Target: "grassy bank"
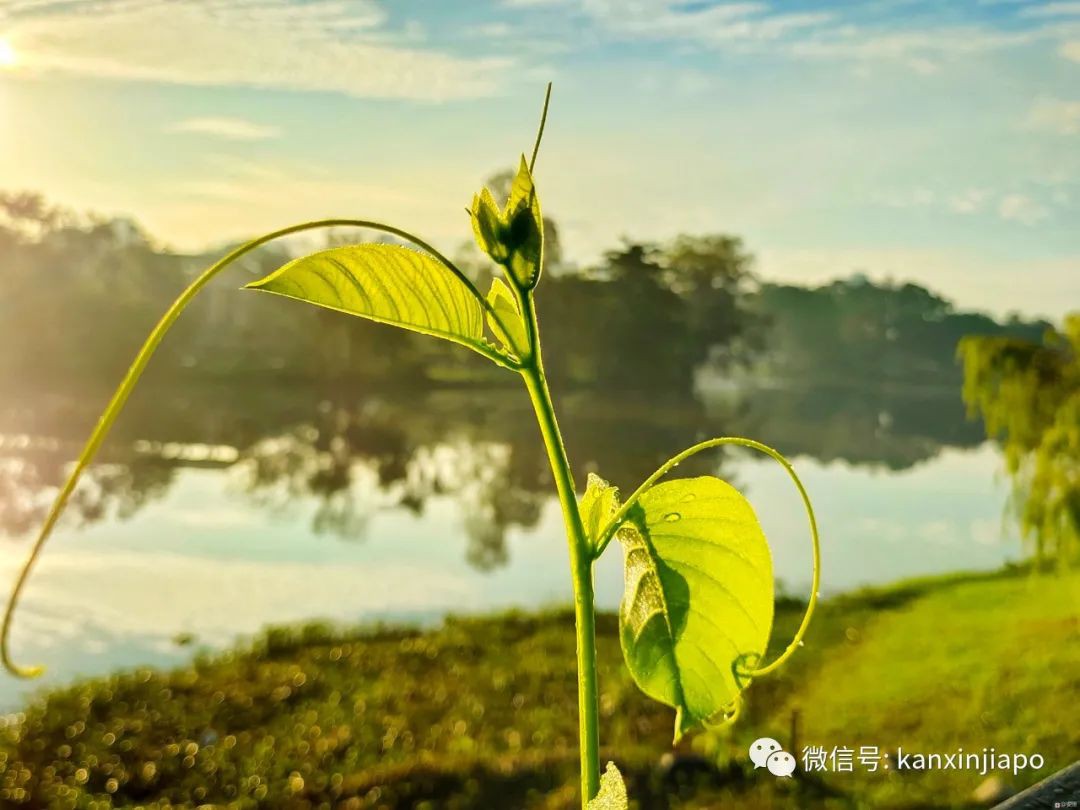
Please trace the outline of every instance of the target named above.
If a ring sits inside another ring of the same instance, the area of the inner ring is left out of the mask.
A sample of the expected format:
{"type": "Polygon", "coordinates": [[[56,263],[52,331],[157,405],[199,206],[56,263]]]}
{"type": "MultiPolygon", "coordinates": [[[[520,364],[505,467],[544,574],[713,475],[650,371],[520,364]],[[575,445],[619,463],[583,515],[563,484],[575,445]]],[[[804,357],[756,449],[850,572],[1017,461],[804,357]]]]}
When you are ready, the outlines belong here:
{"type": "MultiPolygon", "coordinates": [[[[438,630],[369,629],[345,633],[322,627],[272,631],[246,649],[198,660],[190,667],[169,672],[135,671],[47,693],[0,729],[0,805],[8,807],[232,806],[398,808],[572,808],[576,800],[576,703],[572,628],[569,613],[449,621],[438,630]]],[[[942,752],[986,747],[1044,755],[1046,768],[1003,778],[1019,788],[1080,757],[1080,575],[1035,578],[1005,574],[911,582],[825,601],[803,651],[782,671],[751,686],[745,713],[733,727],[699,736],[680,752],[674,768],[658,764],[670,747],[672,714],[642,697],[623,669],[614,616],[599,620],[604,755],[620,763],[641,808],[892,807],[963,806],[982,776],[956,771],[869,773],[856,762],[852,773],[827,773],[783,781],[746,768],[746,745],[764,734],[788,744],[794,716],[799,746],[860,746],[942,752]]],[[[799,606],[785,605],[778,614],[778,645],[799,617],[799,606]]]]}

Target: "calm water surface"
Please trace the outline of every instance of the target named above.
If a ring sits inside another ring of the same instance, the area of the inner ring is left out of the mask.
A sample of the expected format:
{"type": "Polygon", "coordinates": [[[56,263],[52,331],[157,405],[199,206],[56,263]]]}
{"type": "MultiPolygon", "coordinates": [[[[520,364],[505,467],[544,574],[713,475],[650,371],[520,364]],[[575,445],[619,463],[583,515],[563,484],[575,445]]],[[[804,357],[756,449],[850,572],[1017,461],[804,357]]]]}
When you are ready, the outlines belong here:
{"type": "MultiPolygon", "coordinates": [[[[207,424],[204,410],[189,402],[164,418],[153,416],[154,395],[136,406],[64,525],[58,530],[25,595],[12,639],[18,660],[47,665],[46,685],[125,666],[182,662],[193,650],[176,642],[188,633],[198,646],[220,647],[269,625],[323,618],[346,623],[381,618],[429,623],[446,614],[565,605],[571,595],[560,512],[550,490],[534,429],[512,393],[483,397],[447,394],[388,403],[303,398],[266,425],[244,424],[247,403],[235,401],[207,424]]],[[[996,567],[1022,555],[1017,537],[1002,528],[1003,486],[996,449],[978,442],[978,426],[964,426],[955,398],[875,396],[823,392],[773,406],[713,392],[684,407],[620,399],[617,418],[591,400],[567,400],[564,416],[570,452],[584,458],[579,484],[588,468],[631,470],[616,481],[628,490],[661,459],[703,435],[745,432],[790,452],[817,507],[823,540],[823,591],[831,593],[915,575],[996,567]]],[[[69,403],[48,419],[39,408],[10,400],[0,430],[0,522],[8,537],[0,563],[5,590],[25,554],[29,535],[92,413],[69,403]]],[[[705,459],[685,474],[717,472],[738,485],[754,503],[771,543],[779,586],[795,595],[806,593],[810,571],[808,534],[800,502],[782,470],[767,460],[733,452],[705,459]]],[[[614,544],[596,570],[599,606],[615,609],[621,596],[621,555],[614,544]]],[[[43,681],[31,685],[1,677],[0,708],[11,709],[43,681]]]]}

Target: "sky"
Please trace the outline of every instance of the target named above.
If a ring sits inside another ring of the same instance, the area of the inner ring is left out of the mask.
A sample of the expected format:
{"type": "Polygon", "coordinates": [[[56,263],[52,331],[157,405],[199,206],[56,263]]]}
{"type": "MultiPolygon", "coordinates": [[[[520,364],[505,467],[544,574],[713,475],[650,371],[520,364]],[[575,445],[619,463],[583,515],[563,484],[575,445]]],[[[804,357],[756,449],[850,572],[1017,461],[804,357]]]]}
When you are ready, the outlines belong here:
{"type": "Polygon", "coordinates": [[[0,190],[40,190],[58,205],[135,219],[167,246],[190,251],[325,215],[379,219],[408,228],[449,252],[470,236],[465,207],[483,180],[531,148],[546,81],[554,82],[553,101],[536,178],[544,209],[558,223],[566,256],[585,265],[627,238],[661,241],[680,233],[740,235],[757,258],[756,271],[765,279],[815,284],[856,273],[924,284],[970,309],[1059,318],[1080,302],[1080,1],[1054,0],[712,2],[698,0],[0,0],[0,190]]]}

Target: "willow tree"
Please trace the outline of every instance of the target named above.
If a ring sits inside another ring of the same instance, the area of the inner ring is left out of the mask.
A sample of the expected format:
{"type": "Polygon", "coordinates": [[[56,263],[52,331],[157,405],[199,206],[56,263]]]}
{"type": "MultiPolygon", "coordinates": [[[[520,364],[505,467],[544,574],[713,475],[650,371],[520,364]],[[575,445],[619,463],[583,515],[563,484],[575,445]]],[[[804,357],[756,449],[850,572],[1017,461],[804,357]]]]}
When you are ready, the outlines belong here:
{"type": "Polygon", "coordinates": [[[1050,328],[1041,342],[998,336],[973,336],[962,339],[957,352],[964,364],[964,397],[970,417],[982,416],[988,437],[1000,442],[1012,487],[1010,510],[1018,520],[1024,539],[1032,544],[1038,565],[1052,558],[1063,566],[1080,558],[1080,312],[1068,315],[1061,330],[1050,328]]]}

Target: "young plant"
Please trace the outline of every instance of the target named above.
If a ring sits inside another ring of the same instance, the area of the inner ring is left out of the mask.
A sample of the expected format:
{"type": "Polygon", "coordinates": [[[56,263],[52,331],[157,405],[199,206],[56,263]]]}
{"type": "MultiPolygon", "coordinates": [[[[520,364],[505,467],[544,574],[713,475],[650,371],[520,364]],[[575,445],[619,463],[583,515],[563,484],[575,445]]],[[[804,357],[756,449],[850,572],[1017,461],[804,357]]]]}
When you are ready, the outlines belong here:
{"type": "Polygon", "coordinates": [[[51,508],[15,584],[0,632],[0,655],[8,671],[30,678],[42,669],[18,667],[10,657],[9,634],[15,607],[31,570],[80,477],[97,452],[158,345],[189,302],[219,272],[264,243],[293,233],[334,226],[354,226],[382,231],[412,244],[359,244],[335,247],[296,259],[246,288],[286,297],[452,341],[474,351],[521,378],[530,398],[553,474],[567,534],[574,599],[577,652],[582,807],[598,810],[627,807],[626,790],[618,771],[610,763],[602,778],[600,771],[593,565],[615,538],[622,546],[625,563],[625,591],[619,612],[621,645],[632,678],[647,695],[675,709],[674,740],[707,723],[731,721],[737,715],[742,692],[754,677],[773,671],[789,658],[801,643],[816,603],[819,580],[819,536],[809,498],[790,464],[775,450],[749,439],[725,437],[702,442],[673,456],[621,503],[616,489],[592,474],[579,501],[546,378],[534,294],[544,266],[544,226],[533,174],[550,98],[550,84],[531,160],[522,156],[507,200],[500,206],[486,187],[474,196],[469,212],[476,243],[503,271],[484,296],[458,267],[429,244],[403,230],[369,220],[338,219],[304,223],[268,234],[237,248],[199,276],[176,300],[149,336],[103,414],[51,508]],[[774,582],[769,547],[749,502],[728,483],[711,476],[663,480],[682,461],[704,450],[732,444],[760,451],[780,463],[797,487],[809,518],[813,548],[814,571],[808,606],[794,639],[777,659],[762,666],[773,620],[774,582]]]}

